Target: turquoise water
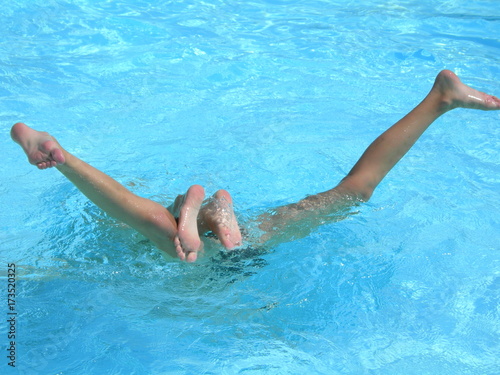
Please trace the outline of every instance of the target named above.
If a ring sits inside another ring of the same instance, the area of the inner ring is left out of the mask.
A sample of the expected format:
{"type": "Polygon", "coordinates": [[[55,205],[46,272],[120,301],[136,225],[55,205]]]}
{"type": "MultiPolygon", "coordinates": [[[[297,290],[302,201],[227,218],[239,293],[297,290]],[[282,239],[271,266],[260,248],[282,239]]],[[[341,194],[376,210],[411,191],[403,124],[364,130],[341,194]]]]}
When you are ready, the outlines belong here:
{"type": "MultiPolygon", "coordinates": [[[[7,263],[16,263],[16,369],[8,368],[6,355],[0,362],[1,373],[53,374],[498,374],[500,353],[499,178],[499,114],[456,110],[439,119],[381,185],[370,202],[355,209],[360,212],[341,222],[320,227],[304,239],[270,248],[226,254],[214,245],[201,261],[193,265],[167,260],[140,235],[105,216],[55,170],[40,171],[30,166],[7,132],[17,120],[50,132],[70,151],[119,180],[137,194],[167,203],[193,183],[203,184],[209,194],[222,187],[232,192],[241,221],[247,221],[262,211],[332,187],[342,178],[373,138],[398,119],[427,93],[438,70],[451,68],[467,83],[500,96],[500,7],[496,1],[291,1],[77,1],[33,0],[0,4],[0,113],[4,159],[0,186],[2,289],[7,290],[7,263]]],[[[0,340],[3,350],[8,348],[7,297],[1,299],[0,340]]]]}

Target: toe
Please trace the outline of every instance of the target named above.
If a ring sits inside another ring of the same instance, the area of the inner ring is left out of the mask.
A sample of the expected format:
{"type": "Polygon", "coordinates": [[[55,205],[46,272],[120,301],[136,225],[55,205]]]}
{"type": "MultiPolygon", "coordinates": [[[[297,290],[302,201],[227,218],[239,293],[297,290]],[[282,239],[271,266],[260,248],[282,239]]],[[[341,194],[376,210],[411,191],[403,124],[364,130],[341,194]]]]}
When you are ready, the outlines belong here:
{"type": "Polygon", "coordinates": [[[197,252],[190,252],[187,254],[186,261],[190,263],[191,263],[196,261],[197,257],[197,252]]]}
{"type": "Polygon", "coordinates": [[[176,236],[174,240],[175,250],[177,255],[180,260],[185,260],[185,253],[180,242],[180,240],[178,236],[176,236]]]}

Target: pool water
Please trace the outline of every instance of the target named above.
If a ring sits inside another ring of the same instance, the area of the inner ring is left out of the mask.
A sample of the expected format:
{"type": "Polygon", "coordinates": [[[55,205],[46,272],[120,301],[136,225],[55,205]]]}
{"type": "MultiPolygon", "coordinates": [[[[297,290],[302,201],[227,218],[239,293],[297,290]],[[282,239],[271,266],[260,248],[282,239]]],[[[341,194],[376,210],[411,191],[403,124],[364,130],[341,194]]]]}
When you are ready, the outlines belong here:
{"type": "Polygon", "coordinates": [[[265,0],[245,1],[163,1],[16,0],[0,5],[0,114],[4,154],[0,191],[3,316],[0,320],[0,343],[8,350],[8,263],[16,264],[16,369],[10,367],[4,354],[0,373],[47,374],[498,374],[500,370],[499,157],[499,113],[457,110],[439,119],[379,187],[370,202],[357,207],[347,220],[318,227],[308,237],[269,248],[254,247],[228,254],[212,243],[196,265],[168,260],[140,235],[104,215],[55,170],[38,171],[27,163],[21,150],[9,138],[9,127],[18,120],[51,133],[70,151],[115,178],[136,193],[166,204],[194,183],[202,184],[210,194],[223,187],[232,193],[240,221],[248,222],[259,213],[333,187],[348,171],[369,143],[423,98],[440,69],[449,68],[474,87],[500,95],[500,8],[497,1],[431,0],[355,1],[265,0]]]}

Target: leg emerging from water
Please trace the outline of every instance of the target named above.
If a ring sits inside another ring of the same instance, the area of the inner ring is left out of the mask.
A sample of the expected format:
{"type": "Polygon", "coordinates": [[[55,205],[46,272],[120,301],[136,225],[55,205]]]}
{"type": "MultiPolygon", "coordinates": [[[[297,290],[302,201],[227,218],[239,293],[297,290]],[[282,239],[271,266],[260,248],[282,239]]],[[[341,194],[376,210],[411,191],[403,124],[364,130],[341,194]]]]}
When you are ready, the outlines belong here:
{"type": "Polygon", "coordinates": [[[202,207],[205,195],[203,187],[196,185],[191,186],[186,194],[179,196],[168,210],[156,202],[136,196],[112,178],[79,159],[62,148],[55,138],[47,133],[34,130],[22,123],[16,123],[11,130],[11,136],[24,150],[30,163],[35,165],[40,169],[55,167],[69,179],[77,188],[106,213],[129,225],[150,239],[158,247],[174,257],[192,262],[197,259],[198,252],[202,250],[203,244],[200,239],[199,232],[211,231],[219,237],[223,245],[229,249],[238,246],[242,240],[229,193],[220,190],[202,207]]]}
{"type": "Polygon", "coordinates": [[[451,71],[445,70],[439,73],[431,90],[421,103],[409,113],[380,136],[372,143],[339,186],[359,196],[364,200],[368,200],[376,187],[397,162],[402,158],[429,126],[438,118],[445,113],[456,108],[466,108],[484,110],[500,110],[500,99],[476,90],[462,83],[458,77],[451,71]]]}
{"type": "Polygon", "coordinates": [[[322,223],[328,215],[351,206],[356,202],[368,200],[379,183],[394,166],[408,151],[430,125],[443,114],[455,108],[468,108],[482,110],[500,110],[500,102],[498,98],[476,90],[462,83],[458,77],[451,71],[445,70],[438,74],[431,90],[421,103],[399,121],[378,137],[367,149],[345,178],[337,186],[330,190],[322,193],[310,196],[294,204],[278,207],[273,213],[262,215],[259,219],[261,228],[265,233],[263,237],[265,241],[277,236],[284,240],[303,236],[322,223]]]}
{"type": "Polygon", "coordinates": [[[166,208],[156,202],[136,196],[112,178],[79,159],[62,148],[56,140],[47,133],[34,130],[22,123],[16,123],[11,130],[11,135],[14,141],[19,144],[27,155],[30,162],[41,169],[55,167],[71,181],[77,188],[106,213],[129,225],[150,239],[161,249],[165,251],[170,255],[175,257],[179,251],[174,245],[174,241],[177,234],[177,225],[174,218],[166,208]]]}

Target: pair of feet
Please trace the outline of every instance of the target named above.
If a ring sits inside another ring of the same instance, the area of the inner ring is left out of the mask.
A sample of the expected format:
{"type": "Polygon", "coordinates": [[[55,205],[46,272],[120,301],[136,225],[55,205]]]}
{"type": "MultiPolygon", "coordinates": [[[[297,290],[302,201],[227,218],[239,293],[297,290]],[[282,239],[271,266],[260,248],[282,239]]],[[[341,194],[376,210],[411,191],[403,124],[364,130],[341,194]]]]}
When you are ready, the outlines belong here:
{"type": "Polygon", "coordinates": [[[203,249],[203,242],[201,241],[199,233],[204,233],[211,232],[216,235],[223,246],[227,249],[233,249],[241,245],[242,237],[234,211],[233,206],[232,199],[229,193],[224,190],[218,190],[212,197],[205,201],[205,192],[203,187],[199,185],[192,185],[184,195],[179,195],[168,209],[177,220],[177,233],[174,240],[175,249],[178,257],[189,262],[195,262],[198,252],[203,249]]]}
{"type": "MultiPolygon", "coordinates": [[[[169,221],[173,223],[177,220],[177,228],[166,226],[167,234],[173,241],[177,256],[182,260],[193,262],[197,259],[198,253],[204,248],[199,233],[211,232],[215,234],[226,249],[232,249],[241,245],[241,235],[232,204],[232,198],[226,190],[219,190],[209,199],[205,201],[205,191],[200,185],[192,185],[185,194],[178,196],[168,210],[173,217],[169,221]]],[[[28,157],[29,162],[41,169],[56,167],[66,164],[65,152],[53,136],[45,132],[37,131],[22,123],[16,123],[11,130],[12,139],[21,146],[28,157]]],[[[88,185],[93,185],[91,180],[88,185]]]]}

